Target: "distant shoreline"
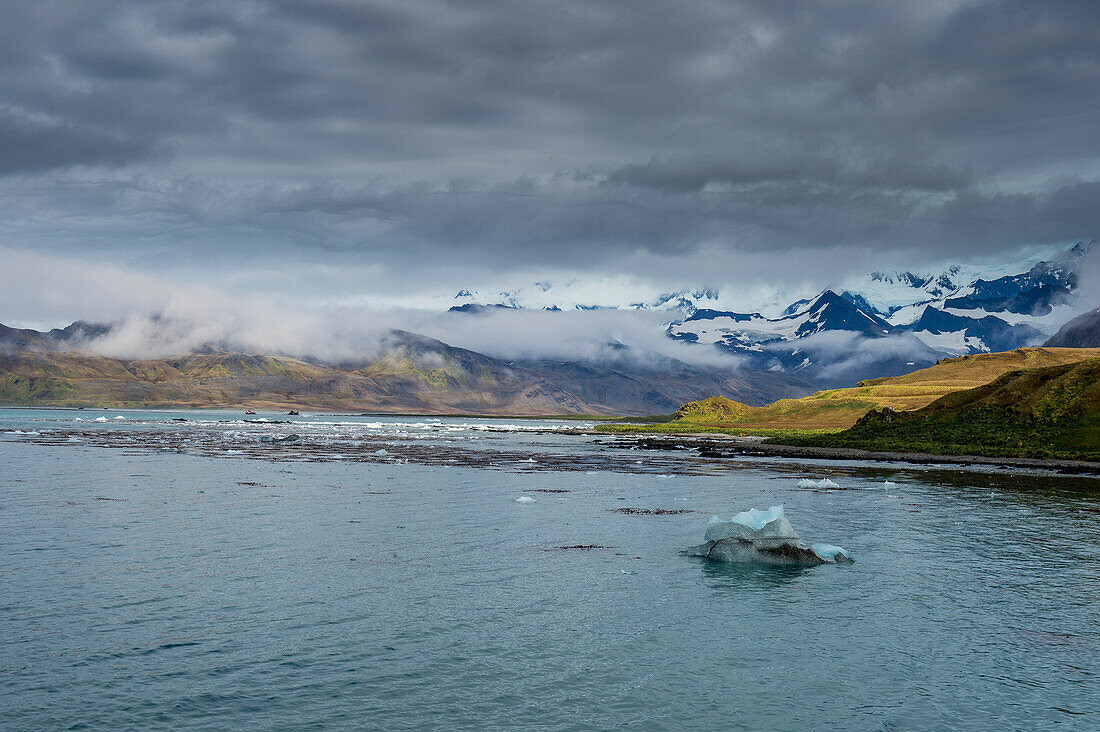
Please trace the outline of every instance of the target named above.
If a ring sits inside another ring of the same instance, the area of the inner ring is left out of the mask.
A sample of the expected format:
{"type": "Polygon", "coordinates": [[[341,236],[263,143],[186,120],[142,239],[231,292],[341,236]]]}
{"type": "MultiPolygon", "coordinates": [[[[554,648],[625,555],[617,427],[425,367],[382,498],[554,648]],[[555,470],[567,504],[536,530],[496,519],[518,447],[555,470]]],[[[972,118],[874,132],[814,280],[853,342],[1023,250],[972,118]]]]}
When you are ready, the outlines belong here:
{"type": "Polygon", "coordinates": [[[154,411],[163,412],[186,411],[221,411],[226,412],[255,410],[258,415],[266,413],[287,416],[284,410],[303,410],[310,414],[351,417],[390,417],[487,419],[540,420],[615,422],[627,422],[645,417],[634,417],[576,414],[550,415],[525,415],[503,414],[384,412],[328,411],[322,408],[316,408],[299,405],[276,409],[241,406],[91,406],[83,407],[53,406],[0,405],[0,409],[42,411],[154,411]]]}

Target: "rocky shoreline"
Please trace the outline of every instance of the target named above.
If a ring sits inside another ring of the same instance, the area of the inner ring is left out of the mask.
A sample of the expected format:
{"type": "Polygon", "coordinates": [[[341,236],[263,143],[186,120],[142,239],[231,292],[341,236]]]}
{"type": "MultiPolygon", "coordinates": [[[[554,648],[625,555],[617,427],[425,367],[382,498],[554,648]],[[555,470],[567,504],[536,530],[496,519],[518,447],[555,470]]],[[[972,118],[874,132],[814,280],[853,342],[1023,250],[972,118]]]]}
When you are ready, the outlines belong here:
{"type": "Polygon", "coordinates": [[[645,449],[666,450],[694,449],[703,458],[770,457],[857,461],[884,461],[928,465],[984,466],[1050,470],[1069,475],[1100,475],[1100,462],[1029,458],[999,457],[873,451],[848,448],[809,447],[764,443],[765,438],[756,436],[705,435],[679,435],[634,437],[632,442],[645,449]]]}

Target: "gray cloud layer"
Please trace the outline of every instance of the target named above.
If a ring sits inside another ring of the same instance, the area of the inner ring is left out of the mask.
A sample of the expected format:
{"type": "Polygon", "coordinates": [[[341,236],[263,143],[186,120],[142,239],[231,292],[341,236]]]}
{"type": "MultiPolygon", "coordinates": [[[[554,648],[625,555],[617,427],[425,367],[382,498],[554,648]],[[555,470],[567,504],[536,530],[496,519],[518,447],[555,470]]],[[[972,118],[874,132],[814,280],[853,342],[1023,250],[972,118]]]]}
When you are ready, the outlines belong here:
{"type": "Polygon", "coordinates": [[[385,290],[472,285],[483,271],[625,271],[651,278],[696,275],[708,284],[757,276],[736,267],[743,257],[774,257],[770,272],[809,278],[860,255],[893,258],[903,265],[940,258],[980,257],[1030,244],[1092,238],[1100,229],[1100,3],[948,1],[911,3],[678,0],[666,2],[327,0],[151,2],[8,0],[0,38],[0,243],[149,270],[197,273],[211,265],[239,280],[258,270],[310,264],[369,268],[371,276],[356,286],[385,290]]]}

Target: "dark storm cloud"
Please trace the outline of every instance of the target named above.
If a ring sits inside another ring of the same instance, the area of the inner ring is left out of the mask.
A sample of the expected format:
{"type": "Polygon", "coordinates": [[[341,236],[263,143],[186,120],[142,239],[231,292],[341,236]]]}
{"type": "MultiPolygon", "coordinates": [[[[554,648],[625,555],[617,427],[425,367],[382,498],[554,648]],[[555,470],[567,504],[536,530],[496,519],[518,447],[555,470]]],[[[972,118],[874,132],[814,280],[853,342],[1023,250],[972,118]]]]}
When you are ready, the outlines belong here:
{"type": "Polygon", "coordinates": [[[0,27],[0,184],[7,242],[45,248],[100,247],[127,263],[217,255],[222,263],[268,256],[376,261],[399,273],[415,262],[492,261],[492,266],[631,267],[622,255],[642,249],[658,258],[716,251],[774,251],[778,256],[839,246],[915,257],[979,255],[1032,243],[1093,237],[1100,229],[1100,43],[1100,4],[1093,2],[797,2],[690,0],[667,2],[336,0],[105,2],[8,0],[0,27]]]}

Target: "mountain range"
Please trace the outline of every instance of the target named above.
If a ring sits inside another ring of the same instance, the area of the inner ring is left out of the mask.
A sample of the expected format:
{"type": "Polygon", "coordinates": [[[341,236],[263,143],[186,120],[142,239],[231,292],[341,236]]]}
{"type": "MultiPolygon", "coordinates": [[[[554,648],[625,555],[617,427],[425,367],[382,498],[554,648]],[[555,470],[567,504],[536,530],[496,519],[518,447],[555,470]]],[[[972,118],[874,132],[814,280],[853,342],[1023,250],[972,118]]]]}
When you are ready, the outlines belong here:
{"type": "MultiPolygon", "coordinates": [[[[954,265],[939,273],[875,272],[847,284],[851,287],[826,290],[788,305],[778,316],[718,308],[719,292],[706,288],[665,294],[650,301],[598,306],[555,299],[555,288],[549,283],[539,283],[537,288],[494,294],[481,303],[475,291],[460,291],[452,311],[469,313],[536,307],[543,310],[600,309],[653,310],[670,313],[664,332],[668,338],[732,354],[744,368],[796,375],[818,387],[844,386],[864,378],[897,375],[932,364],[941,358],[1009,350],[1043,343],[1076,314],[1074,302],[1082,263],[1097,257],[1100,247],[1079,243],[1050,259],[987,267],[954,265]]],[[[567,286],[562,295],[575,294],[567,286]]]]}
{"type": "Polygon", "coordinates": [[[505,361],[405,331],[392,331],[375,354],[361,361],[336,363],[279,355],[237,353],[211,345],[196,353],[156,359],[126,359],[98,355],[87,348],[110,327],[77,322],[68,328],[44,332],[0,327],[0,404],[38,406],[299,408],[343,411],[442,414],[556,415],[643,415],[672,412],[685,402],[715,393],[734,395],[746,403],[763,404],[783,395],[808,393],[810,386],[796,377],[736,368],[706,368],[651,354],[639,354],[621,345],[600,362],[536,360],[505,361]]]}
{"type": "Polygon", "coordinates": [[[245,352],[229,343],[211,343],[167,359],[129,359],[105,357],[96,346],[116,325],[78,321],[64,328],[41,331],[0,326],[0,404],[304,407],[347,410],[441,413],[641,415],[671,413],[684,403],[719,394],[753,406],[876,378],[906,374],[952,357],[1041,345],[1100,346],[1100,310],[1073,319],[1083,266],[1100,248],[1079,243],[1058,256],[1019,265],[982,268],[954,265],[939,273],[876,273],[790,304],[773,316],[718,307],[723,302],[717,290],[700,288],[618,306],[554,300],[559,290],[549,283],[536,283],[537,297],[517,290],[502,302],[479,302],[475,291],[460,292],[452,317],[507,316],[518,310],[650,309],[664,314],[663,335],[684,345],[683,361],[610,341],[598,356],[580,360],[502,359],[404,331],[392,331],[372,356],[352,362],[330,362],[300,356],[245,352]]]}

